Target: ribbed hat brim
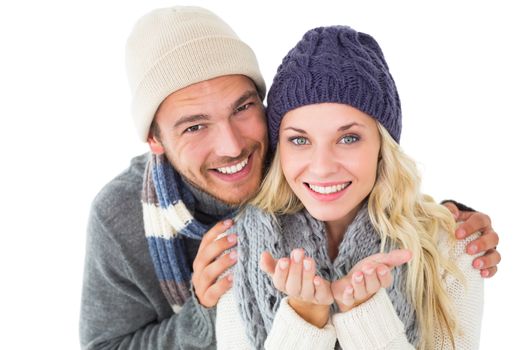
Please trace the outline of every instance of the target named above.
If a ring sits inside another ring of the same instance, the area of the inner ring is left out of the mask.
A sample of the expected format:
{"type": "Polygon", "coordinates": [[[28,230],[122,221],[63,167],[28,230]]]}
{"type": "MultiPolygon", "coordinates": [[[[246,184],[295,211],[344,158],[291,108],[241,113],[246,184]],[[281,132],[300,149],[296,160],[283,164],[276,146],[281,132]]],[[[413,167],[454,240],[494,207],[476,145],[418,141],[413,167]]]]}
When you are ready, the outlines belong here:
{"type": "Polygon", "coordinates": [[[249,77],[255,84],[259,94],[263,99],[265,94],[265,83],[259,71],[255,55],[249,46],[237,39],[225,37],[207,37],[188,42],[172,50],[160,58],[147,72],[137,87],[133,95],[132,106],[133,117],[140,139],[146,142],[151,122],[158,107],[164,99],[174,92],[196,83],[222,76],[239,74],[249,77]]]}

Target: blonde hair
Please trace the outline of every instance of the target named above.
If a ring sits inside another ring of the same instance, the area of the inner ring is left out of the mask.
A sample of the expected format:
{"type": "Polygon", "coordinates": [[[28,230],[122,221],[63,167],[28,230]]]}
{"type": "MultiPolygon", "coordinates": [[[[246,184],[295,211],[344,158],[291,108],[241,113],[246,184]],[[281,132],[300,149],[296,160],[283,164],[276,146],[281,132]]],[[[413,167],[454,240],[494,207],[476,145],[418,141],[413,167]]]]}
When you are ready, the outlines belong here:
{"type": "MultiPolygon", "coordinates": [[[[448,336],[454,346],[454,336],[457,332],[456,316],[449,296],[443,283],[444,274],[449,273],[460,278],[460,273],[456,266],[440,253],[437,246],[439,232],[444,231],[448,233],[449,246],[452,241],[455,222],[450,212],[444,207],[436,203],[431,197],[420,192],[420,178],[415,162],[408,157],[381,124],[377,123],[381,139],[380,159],[378,165],[377,178],[368,200],[368,211],[372,224],[381,237],[381,251],[384,251],[387,238],[400,248],[409,249],[412,253],[412,260],[408,263],[407,276],[407,290],[415,309],[421,332],[420,342],[418,348],[424,349],[433,346],[434,340],[448,336]],[[436,328],[441,330],[441,337],[433,332],[436,328]]],[[[250,203],[273,215],[292,214],[302,210],[304,206],[290,188],[284,176],[280,162],[280,156],[278,148],[258,194],[252,199],[250,203]]]]}

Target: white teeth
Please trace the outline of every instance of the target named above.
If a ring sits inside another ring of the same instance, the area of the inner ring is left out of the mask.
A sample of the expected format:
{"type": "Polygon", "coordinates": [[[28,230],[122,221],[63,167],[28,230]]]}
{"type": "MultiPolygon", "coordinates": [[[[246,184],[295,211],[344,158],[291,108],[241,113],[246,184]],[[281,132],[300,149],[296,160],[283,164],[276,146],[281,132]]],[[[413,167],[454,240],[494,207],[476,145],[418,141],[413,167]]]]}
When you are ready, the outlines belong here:
{"type": "Polygon", "coordinates": [[[242,170],[248,163],[248,158],[243,161],[232,166],[226,167],[217,168],[216,170],[224,174],[234,174],[242,170]]]}
{"type": "Polygon", "coordinates": [[[323,187],[309,184],[307,185],[314,191],[323,194],[329,194],[338,192],[344,189],[349,186],[351,182],[348,182],[348,183],[330,186],[323,187]]]}

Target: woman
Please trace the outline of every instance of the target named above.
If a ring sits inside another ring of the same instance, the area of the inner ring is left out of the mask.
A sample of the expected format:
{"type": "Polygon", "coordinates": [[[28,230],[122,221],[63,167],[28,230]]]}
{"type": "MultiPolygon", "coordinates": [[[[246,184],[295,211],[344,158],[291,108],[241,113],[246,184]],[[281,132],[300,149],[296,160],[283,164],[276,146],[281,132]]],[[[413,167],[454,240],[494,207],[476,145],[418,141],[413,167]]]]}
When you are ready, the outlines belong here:
{"type": "Polygon", "coordinates": [[[259,194],[241,214],[232,230],[238,234],[238,263],[234,269],[234,290],[223,296],[218,305],[216,330],[219,348],[327,348],[364,349],[445,348],[468,349],[477,347],[481,320],[482,279],[470,265],[471,260],[464,252],[466,241],[457,242],[453,239],[454,219],[448,211],[420,192],[416,165],[400,150],[401,110],[397,90],[379,46],[372,37],[347,27],[338,26],[313,29],[288,53],[278,71],[268,96],[268,124],[274,157],[259,194]]]}

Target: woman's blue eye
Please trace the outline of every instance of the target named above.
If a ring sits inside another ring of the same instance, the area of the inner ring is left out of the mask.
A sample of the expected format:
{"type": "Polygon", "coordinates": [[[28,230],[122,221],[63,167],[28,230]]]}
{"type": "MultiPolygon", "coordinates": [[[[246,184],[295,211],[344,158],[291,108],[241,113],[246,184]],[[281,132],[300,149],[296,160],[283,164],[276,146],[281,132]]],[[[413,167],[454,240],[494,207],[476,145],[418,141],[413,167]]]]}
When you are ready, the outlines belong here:
{"type": "Polygon", "coordinates": [[[295,137],[290,139],[291,142],[296,145],[305,145],[309,143],[308,140],[304,137],[295,137]]]}
{"type": "Polygon", "coordinates": [[[351,135],[347,135],[343,137],[342,136],[340,143],[347,144],[353,143],[359,140],[360,139],[356,136],[351,135]]]}

